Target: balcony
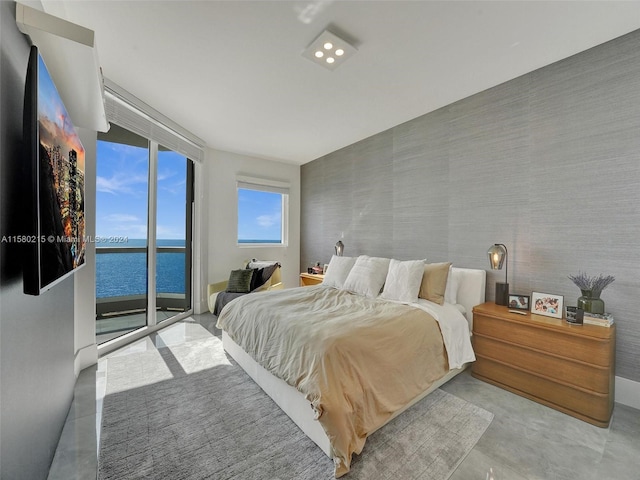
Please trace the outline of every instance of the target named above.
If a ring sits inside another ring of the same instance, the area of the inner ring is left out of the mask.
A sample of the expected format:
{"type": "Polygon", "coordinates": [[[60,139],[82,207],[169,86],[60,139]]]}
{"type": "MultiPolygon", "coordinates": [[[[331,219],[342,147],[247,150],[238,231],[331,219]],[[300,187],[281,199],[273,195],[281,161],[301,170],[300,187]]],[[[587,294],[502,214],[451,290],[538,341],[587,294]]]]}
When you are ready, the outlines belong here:
{"type": "MultiPolygon", "coordinates": [[[[123,247],[96,247],[96,333],[99,344],[133,330],[147,325],[147,247],[123,247]]],[[[187,251],[184,246],[161,246],[156,249],[157,255],[156,259],[157,269],[156,318],[158,323],[191,308],[191,298],[184,293],[190,291],[190,280],[187,251]]]]}

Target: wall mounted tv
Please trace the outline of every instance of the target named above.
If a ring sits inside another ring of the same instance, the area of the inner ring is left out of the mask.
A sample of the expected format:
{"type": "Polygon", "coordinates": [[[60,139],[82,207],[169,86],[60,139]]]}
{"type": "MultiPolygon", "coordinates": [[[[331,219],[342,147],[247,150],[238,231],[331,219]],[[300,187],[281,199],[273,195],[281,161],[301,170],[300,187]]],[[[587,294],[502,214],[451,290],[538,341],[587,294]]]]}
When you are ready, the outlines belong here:
{"type": "Polygon", "coordinates": [[[85,168],[85,151],[37,47],[33,45],[30,52],[26,81],[24,104],[24,128],[26,191],[25,200],[26,214],[25,233],[22,242],[25,248],[24,281],[24,293],[34,295],[39,295],[69,276],[85,262],[84,174],[85,168]]]}

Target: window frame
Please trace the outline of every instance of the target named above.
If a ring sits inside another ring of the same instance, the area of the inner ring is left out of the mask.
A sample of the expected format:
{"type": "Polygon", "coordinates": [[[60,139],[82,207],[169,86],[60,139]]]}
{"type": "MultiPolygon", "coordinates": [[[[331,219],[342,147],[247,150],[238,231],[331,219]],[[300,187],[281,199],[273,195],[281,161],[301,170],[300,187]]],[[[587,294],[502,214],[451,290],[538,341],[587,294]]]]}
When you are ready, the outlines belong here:
{"type": "Polygon", "coordinates": [[[237,176],[236,181],[236,247],[243,248],[288,247],[289,231],[289,199],[290,183],[278,180],[260,178],[244,176],[237,176]],[[249,242],[240,242],[238,228],[239,230],[240,216],[239,194],[240,189],[266,192],[279,194],[282,196],[281,217],[281,240],[279,243],[249,242]]]}

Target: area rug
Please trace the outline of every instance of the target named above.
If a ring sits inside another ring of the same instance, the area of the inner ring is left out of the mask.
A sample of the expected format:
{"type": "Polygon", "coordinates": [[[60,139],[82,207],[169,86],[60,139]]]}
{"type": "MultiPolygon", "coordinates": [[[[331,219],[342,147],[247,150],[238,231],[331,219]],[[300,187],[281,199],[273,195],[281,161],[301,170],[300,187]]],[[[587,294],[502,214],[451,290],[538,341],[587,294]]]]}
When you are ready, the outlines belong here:
{"type": "MultiPolygon", "coordinates": [[[[224,351],[219,337],[210,338],[157,349],[148,346],[139,352],[110,357],[106,362],[106,393],[103,403],[98,478],[102,480],[151,479],[191,480],[200,479],[282,480],[303,479],[333,479],[333,463],[275,404],[224,351]]],[[[471,450],[491,422],[493,414],[441,390],[437,390],[369,437],[361,455],[354,457],[351,470],[344,479],[399,479],[446,480],[471,450]]]]}

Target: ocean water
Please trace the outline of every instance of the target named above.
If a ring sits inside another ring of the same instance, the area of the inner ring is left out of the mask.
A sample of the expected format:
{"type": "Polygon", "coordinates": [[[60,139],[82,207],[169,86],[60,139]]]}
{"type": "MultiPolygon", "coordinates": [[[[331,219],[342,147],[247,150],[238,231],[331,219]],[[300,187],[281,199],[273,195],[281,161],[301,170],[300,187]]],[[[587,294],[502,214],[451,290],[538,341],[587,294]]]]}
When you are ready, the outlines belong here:
{"type": "MultiPolygon", "coordinates": [[[[131,295],[143,295],[147,293],[147,253],[108,253],[96,255],[96,298],[101,298],[131,295]]],[[[168,293],[185,294],[185,252],[177,253],[157,253],[157,273],[156,280],[158,293],[168,293]]],[[[130,239],[122,244],[107,240],[96,242],[96,248],[105,247],[146,247],[146,239],[130,239]]],[[[161,247],[185,247],[185,240],[172,240],[158,239],[157,244],[161,247]]]]}
{"type": "Polygon", "coordinates": [[[238,243],[242,244],[247,243],[257,243],[268,244],[270,243],[277,244],[281,243],[281,240],[277,239],[264,240],[256,239],[240,239],[239,238],[238,243]]]}

